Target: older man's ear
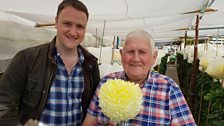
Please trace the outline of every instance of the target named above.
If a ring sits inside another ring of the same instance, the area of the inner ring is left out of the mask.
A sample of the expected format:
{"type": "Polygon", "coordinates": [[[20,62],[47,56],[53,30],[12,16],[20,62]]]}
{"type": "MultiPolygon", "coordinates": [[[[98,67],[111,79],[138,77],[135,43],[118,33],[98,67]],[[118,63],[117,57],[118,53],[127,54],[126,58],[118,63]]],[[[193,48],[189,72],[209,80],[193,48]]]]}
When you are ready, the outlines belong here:
{"type": "Polygon", "coordinates": [[[158,49],[156,47],[154,51],[154,57],[153,55],[154,60],[156,60],[158,55],[158,49]]]}
{"type": "Polygon", "coordinates": [[[119,51],[121,56],[122,55],[122,51],[124,50],[120,49],[119,51]]]}

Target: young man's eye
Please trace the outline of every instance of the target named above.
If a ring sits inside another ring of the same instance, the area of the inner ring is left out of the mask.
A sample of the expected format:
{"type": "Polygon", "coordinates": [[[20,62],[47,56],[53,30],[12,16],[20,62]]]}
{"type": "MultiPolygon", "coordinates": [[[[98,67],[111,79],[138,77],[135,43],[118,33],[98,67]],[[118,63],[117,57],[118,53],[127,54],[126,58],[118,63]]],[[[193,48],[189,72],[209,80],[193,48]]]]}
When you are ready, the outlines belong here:
{"type": "Polygon", "coordinates": [[[83,29],[86,28],[82,25],[77,25],[77,28],[79,29],[83,29]]]}

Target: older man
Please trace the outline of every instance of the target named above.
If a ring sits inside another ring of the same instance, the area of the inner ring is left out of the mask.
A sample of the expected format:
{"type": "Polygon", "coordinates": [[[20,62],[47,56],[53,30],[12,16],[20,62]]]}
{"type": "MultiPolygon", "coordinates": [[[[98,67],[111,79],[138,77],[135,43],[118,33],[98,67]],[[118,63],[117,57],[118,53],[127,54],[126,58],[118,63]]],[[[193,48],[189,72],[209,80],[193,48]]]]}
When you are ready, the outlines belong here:
{"type": "Polygon", "coordinates": [[[173,80],[166,76],[150,71],[154,64],[156,60],[157,56],[157,50],[154,49],[154,42],[150,34],[142,30],[136,30],[129,33],[126,37],[126,41],[124,46],[122,50],[120,50],[124,71],[112,73],[104,77],[101,81],[92,100],[86,117],[83,126],[108,125],[115,125],[115,123],[113,122],[104,114],[99,106],[99,100],[98,96],[100,88],[108,79],[115,79],[115,78],[129,81],[134,82],[140,85],[143,95],[143,99],[142,108],[139,113],[136,117],[125,122],[122,124],[130,126],[135,125],[148,126],[157,125],[176,125],[187,125],[192,126],[196,125],[190,110],[182,93],[178,86],[173,80]]]}

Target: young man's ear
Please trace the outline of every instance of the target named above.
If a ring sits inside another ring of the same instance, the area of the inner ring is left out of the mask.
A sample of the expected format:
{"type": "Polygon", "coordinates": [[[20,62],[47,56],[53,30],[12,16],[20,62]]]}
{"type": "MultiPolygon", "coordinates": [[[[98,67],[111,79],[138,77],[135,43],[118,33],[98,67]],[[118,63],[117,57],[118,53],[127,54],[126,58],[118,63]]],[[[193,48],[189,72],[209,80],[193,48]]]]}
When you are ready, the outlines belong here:
{"type": "Polygon", "coordinates": [[[55,19],[55,23],[59,22],[58,21],[58,17],[56,15],[55,19]]]}
{"type": "Polygon", "coordinates": [[[55,26],[54,26],[57,30],[57,25],[56,24],[58,21],[58,17],[56,15],[55,20],[55,26]]]}

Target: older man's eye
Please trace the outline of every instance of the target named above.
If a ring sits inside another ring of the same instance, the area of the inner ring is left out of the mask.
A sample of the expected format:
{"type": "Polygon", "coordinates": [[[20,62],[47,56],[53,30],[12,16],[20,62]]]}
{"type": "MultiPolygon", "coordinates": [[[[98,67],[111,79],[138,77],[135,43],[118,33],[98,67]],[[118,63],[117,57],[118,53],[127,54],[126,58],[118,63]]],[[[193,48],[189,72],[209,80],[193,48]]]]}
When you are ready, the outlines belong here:
{"type": "Polygon", "coordinates": [[[146,55],[150,53],[147,51],[139,51],[139,55],[145,56],[146,55]]]}
{"type": "Polygon", "coordinates": [[[127,51],[128,54],[134,54],[136,52],[132,51],[127,51]]]}

